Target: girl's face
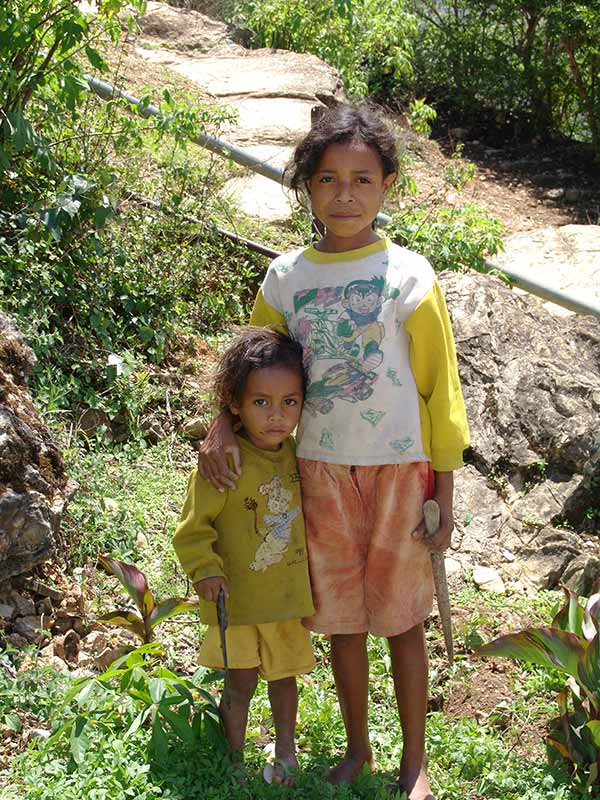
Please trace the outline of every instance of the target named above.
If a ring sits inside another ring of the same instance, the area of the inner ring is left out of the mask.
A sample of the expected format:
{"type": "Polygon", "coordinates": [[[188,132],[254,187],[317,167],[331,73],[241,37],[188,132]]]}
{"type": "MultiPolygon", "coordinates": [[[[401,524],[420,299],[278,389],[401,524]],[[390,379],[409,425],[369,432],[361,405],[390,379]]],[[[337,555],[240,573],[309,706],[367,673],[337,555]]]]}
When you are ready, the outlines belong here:
{"type": "Polygon", "coordinates": [[[319,246],[325,251],[340,252],[356,249],[375,242],[379,238],[372,229],[372,223],[380,209],[385,194],[395,180],[396,174],[391,174],[384,178],[380,158],[375,149],[359,140],[332,144],[325,149],[315,172],[308,182],[313,213],[325,225],[326,233],[319,246]]]}
{"type": "Polygon", "coordinates": [[[283,441],[292,433],[298,422],[301,413],[303,398],[303,382],[300,373],[296,370],[285,367],[274,366],[252,370],[248,376],[240,402],[231,404],[230,409],[233,414],[239,415],[245,435],[252,444],[261,449],[276,451],[283,441]]]}

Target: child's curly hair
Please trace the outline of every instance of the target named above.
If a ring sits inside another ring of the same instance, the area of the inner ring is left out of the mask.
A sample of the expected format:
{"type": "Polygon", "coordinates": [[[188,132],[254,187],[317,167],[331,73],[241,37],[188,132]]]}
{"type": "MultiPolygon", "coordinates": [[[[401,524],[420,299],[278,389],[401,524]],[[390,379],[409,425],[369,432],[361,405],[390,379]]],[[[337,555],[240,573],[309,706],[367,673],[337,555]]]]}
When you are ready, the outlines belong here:
{"type": "Polygon", "coordinates": [[[301,345],[288,336],[270,328],[248,327],[241,330],[240,334],[220,358],[213,380],[213,389],[214,401],[219,410],[227,409],[231,404],[241,400],[249,374],[254,370],[271,367],[282,367],[297,371],[302,376],[303,392],[306,385],[306,378],[301,345]]]}
{"type": "Polygon", "coordinates": [[[314,123],[308,133],[296,148],[286,171],[290,186],[299,201],[310,179],[316,172],[323,153],[329,145],[359,140],[372,147],[378,154],[381,162],[384,178],[398,171],[398,153],[396,137],[392,126],[379,107],[367,101],[355,105],[338,104],[330,108],[326,108],[314,123]]]}

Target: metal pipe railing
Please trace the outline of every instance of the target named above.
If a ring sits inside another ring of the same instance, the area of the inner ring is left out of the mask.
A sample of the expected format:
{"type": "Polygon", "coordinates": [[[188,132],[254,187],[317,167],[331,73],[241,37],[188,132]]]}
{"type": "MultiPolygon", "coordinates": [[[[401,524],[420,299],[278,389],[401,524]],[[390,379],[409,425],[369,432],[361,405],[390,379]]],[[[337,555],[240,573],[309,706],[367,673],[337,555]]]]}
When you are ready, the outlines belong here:
{"type": "MultiPolygon", "coordinates": [[[[506,276],[512,284],[530,293],[581,314],[590,314],[600,318],[600,301],[592,299],[586,301],[540,282],[516,270],[495,265],[489,261],[485,262],[486,271],[490,273],[500,273],[506,276]]],[[[248,151],[205,133],[200,132],[190,140],[216,154],[229,159],[263,176],[275,181],[283,186],[287,185],[286,177],[282,169],[262,161],[248,151]]],[[[136,112],[145,118],[160,116],[160,110],[152,104],[142,105],[139,99],[130,94],[94,77],[85,75],[86,79],[92,91],[105,100],[119,97],[135,108],[136,112]]],[[[379,225],[386,226],[392,218],[383,213],[379,213],[377,219],[379,225]]]]}

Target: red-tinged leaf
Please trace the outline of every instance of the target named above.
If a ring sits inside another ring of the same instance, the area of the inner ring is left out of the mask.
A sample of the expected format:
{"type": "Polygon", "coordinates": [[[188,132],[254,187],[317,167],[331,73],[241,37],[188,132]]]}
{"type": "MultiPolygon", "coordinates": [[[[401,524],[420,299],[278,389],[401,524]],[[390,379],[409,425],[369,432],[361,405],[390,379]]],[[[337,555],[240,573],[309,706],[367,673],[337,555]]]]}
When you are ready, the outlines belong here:
{"type": "Polygon", "coordinates": [[[101,555],[97,558],[100,564],[109,574],[116,576],[135,603],[142,616],[146,617],[151,613],[155,605],[154,599],[152,593],[149,588],[145,574],[136,567],[114,558],[105,555],[101,555]]]}
{"type": "Polygon", "coordinates": [[[551,623],[551,627],[577,634],[579,637],[582,633],[583,613],[583,609],[579,602],[579,598],[577,594],[567,587],[560,586],[566,598],[566,602],[557,613],[551,623]]]}
{"type": "Polygon", "coordinates": [[[570,761],[575,761],[576,755],[572,740],[571,729],[569,717],[568,702],[568,690],[565,688],[558,694],[557,699],[560,715],[560,722],[565,741],[565,757],[570,761]]]}
{"type": "Polygon", "coordinates": [[[106,624],[124,628],[134,633],[144,641],[145,639],[145,631],[143,621],[136,613],[128,611],[118,610],[117,611],[109,612],[99,617],[98,621],[106,624]]]}
{"type": "Polygon", "coordinates": [[[549,737],[547,740],[547,744],[552,747],[556,749],[565,759],[569,761],[571,760],[567,749],[562,743],[555,739],[549,737]]]}
{"type": "Polygon", "coordinates": [[[600,627],[600,593],[593,593],[588,599],[585,606],[582,628],[583,634],[588,641],[591,641],[600,627]]]}
{"type": "Polygon", "coordinates": [[[535,663],[545,667],[557,668],[577,678],[578,674],[578,661],[585,651],[584,640],[572,633],[547,626],[526,629],[520,632],[499,637],[476,650],[473,656],[506,657],[531,663],[535,663]]]}
{"type": "Polygon", "coordinates": [[[153,629],[156,625],[164,620],[182,613],[189,612],[197,612],[201,609],[199,603],[181,598],[171,598],[163,601],[154,607],[150,615],[149,620],[150,627],[153,629]]]}
{"type": "Polygon", "coordinates": [[[595,708],[596,712],[600,712],[600,635],[597,633],[595,637],[589,644],[582,659],[580,660],[578,668],[578,679],[581,686],[583,687],[595,708]]]}

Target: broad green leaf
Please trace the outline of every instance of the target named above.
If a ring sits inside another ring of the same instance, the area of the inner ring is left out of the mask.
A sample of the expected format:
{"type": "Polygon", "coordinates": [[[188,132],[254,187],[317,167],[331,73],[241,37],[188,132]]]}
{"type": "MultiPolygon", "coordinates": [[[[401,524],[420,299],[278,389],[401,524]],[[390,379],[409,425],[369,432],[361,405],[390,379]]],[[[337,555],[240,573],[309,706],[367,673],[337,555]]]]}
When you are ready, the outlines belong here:
{"type": "Polygon", "coordinates": [[[21,731],[23,727],[23,723],[18,715],[14,713],[8,713],[4,715],[4,723],[7,728],[12,731],[17,733],[21,731]]]}
{"type": "Polygon", "coordinates": [[[579,602],[579,598],[577,594],[567,587],[561,586],[562,591],[565,595],[566,601],[552,621],[551,627],[559,629],[580,635],[582,634],[583,609],[579,602]]]}
{"type": "Polygon", "coordinates": [[[81,201],[75,198],[71,195],[59,194],[57,198],[58,203],[57,208],[61,211],[65,212],[71,219],[78,213],[81,206],[81,201]]]}
{"type": "Polygon", "coordinates": [[[144,641],[146,636],[143,622],[139,616],[134,612],[123,610],[116,610],[116,611],[105,613],[98,618],[98,621],[106,624],[123,628],[132,632],[138,636],[144,641]]]}
{"type": "Polygon", "coordinates": [[[62,237],[62,229],[58,223],[57,218],[57,209],[53,208],[47,210],[42,216],[43,223],[56,242],[60,241],[62,237]]]}
{"type": "Polygon", "coordinates": [[[98,51],[88,45],[85,49],[86,54],[91,65],[96,69],[101,72],[106,71],[108,68],[107,62],[105,60],[98,51]]]}
{"type": "Polygon", "coordinates": [[[110,206],[100,206],[95,210],[94,215],[94,227],[98,229],[102,228],[110,217],[114,216],[114,209],[110,206]]]}
{"type": "Polygon", "coordinates": [[[200,609],[199,603],[193,601],[189,601],[184,598],[171,598],[161,602],[155,606],[150,615],[149,619],[150,627],[153,629],[156,625],[164,620],[182,613],[189,612],[198,612],[200,609]]]}
{"type": "Polygon", "coordinates": [[[578,674],[578,661],[585,651],[584,641],[572,633],[549,627],[544,627],[526,629],[520,632],[499,637],[478,649],[473,655],[477,657],[485,656],[494,657],[507,657],[552,668],[557,668],[577,678],[578,674]]]}
{"type": "Polygon", "coordinates": [[[98,560],[102,567],[109,573],[117,577],[130,596],[131,596],[143,617],[149,616],[155,605],[153,596],[149,588],[145,574],[136,567],[114,558],[103,555],[99,555],[98,560]]]}
{"type": "Polygon", "coordinates": [[[135,733],[146,720],[152,711],[152,707],[151,706],[141,710],[136,716],[128,729],[125,734],[123,738],[127,738],[135,733]]]}
{"type": "Polygon", "coordinates": [[[167,687],[164,680],[160,678],[153,678],[149,683],[149,692],[151,697],[154,704],[158,704],[165,695],[167,691],[167,687]]]}
{"type": "Polygon", "coordinates": [[[587,727],[590,729],[595,745],[600,748],[600,721],[596,720],[592,720],[587,723],[587,727]]]}
{"type": "Polygon", "coordinates": [[[165,708],[160,710],[165,718],[170,724],[176,734],[187,744],[193,744],[195,740],[194,733],[189,723],[189,710],[188,710],[186,719],[169,709],[165,708]]]}
{"type": "Polygon", "coordinates": [[[154,717],[152,728],[151,743],[154,754],[157,761],[164,761],[168,754],[168,741],[161,721],[157,713],[154,717]]]}
{"type": "Polygon", "coordinates": [[[85,754],[90,744],[88,726],[86,717],[78,716],[73,726],[70,742],[70,749],[71,755],[76,764],[81,764],[85,756],[85,754]]]}

